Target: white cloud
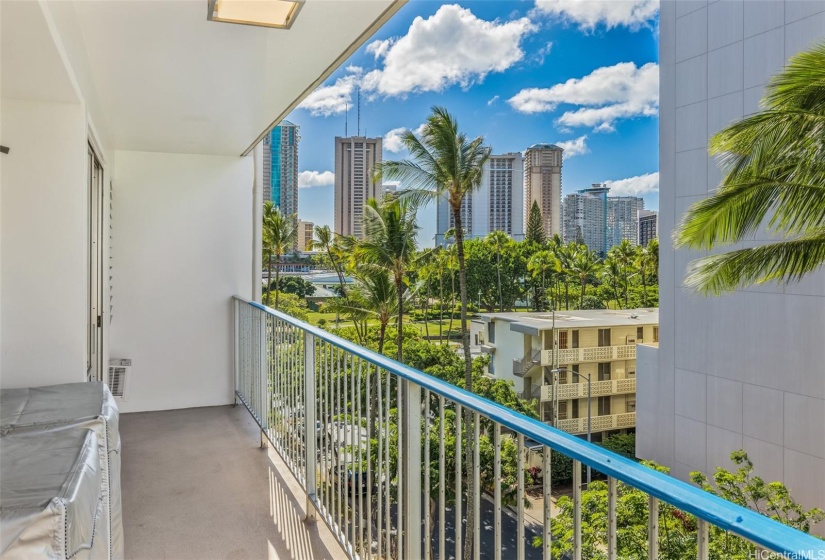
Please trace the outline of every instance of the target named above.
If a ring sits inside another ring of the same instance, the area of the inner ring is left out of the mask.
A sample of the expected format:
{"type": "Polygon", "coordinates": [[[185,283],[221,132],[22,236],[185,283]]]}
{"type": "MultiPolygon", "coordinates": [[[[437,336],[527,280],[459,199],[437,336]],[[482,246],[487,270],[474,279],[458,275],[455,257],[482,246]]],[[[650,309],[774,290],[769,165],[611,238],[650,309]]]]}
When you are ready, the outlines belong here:
{"type": "Polygon", "coordinates": [[[299,173],[298,180],[298,184],[299,188],[304,188],[334,185],[334,173],[331,171],[325,171],[321,172],[315,171],[303,171],[299,173]]]}
{"type": "Polygon", "coordinates": [[[651,173],[619,180],[611,180],[605,181],[606,186],[610,188],[610,195],[615,196],[640,196],[646,194],[659,192],[659,172],[651,173]]]}
{"type": "Polygon", "coordinates": [[[639,67],[630,61],[612,66],[599,68],[583,78],[573,78],[548,88],[530,88],[522,90],[508,101],[513,108],[522,113],[552,112],[561,104],[580,105],[579,109],[565,112],[556,122],[565,127],[590,126],[601,132],[613,130],[615,120],[658,114],[659,66],[655,63],[648,63],[639,67]]]}
{"type": "Polygon", "coordinates": [[[429,18],[416,17],[405,36],[371,43],[366,49],[383,62],[383,66],[364,75],[363,89],[387,96],[398,96],[412,92],[439,91],[456,84],[466,87],[483,80],[490,72],[503,72],[524,58],[521,39],[538,28],[526,17],[505,22],[480,20],[468,9],[455,5],[445,5],[429,18]]]}
{"type": "Polygon", "coordinates": [[[536,11],[578,24],[579,28],[583,30],[592,30],[601,24],[608,29],[620,26],[626,26],[634,30],[644,27],[649,26],[649,21],[656,17],[660,0],[536,0],[536,11]]]}
{"type": "Polygon", "coordinates": [[[407,129],[403,127],[395,128],[391,130],[384,136],[382,145],[384,150],[394,153],[398,153],[404,149],[402,138],[407,129]]]}
{"type": "Polygon", "coordinates": [[[347,107],[353,107],[352,98],[362,71],[361,68],[352,66],[346,69],[351,73],[336,80],[333,84],[319,87],[306,97],[299,107],[308,110],[314,116],[329,116],[344,113],[347,107]]]}
{"type": "Polygon", "coordinates": [[[587,136],[586,135],[566,141],[556,142],[556,144],[564,150],[563,156],[566,158],[570,158],[579,155],[585,154],[589,152],[589,149],[586,144],[587,136]]]}
{"type": "Polygon", "coordinates": [[[496,95],[489,100],[488,99],[487,105],[490,106],[491,106],[497,102],[500,98],[498,95],[496,95]]]}

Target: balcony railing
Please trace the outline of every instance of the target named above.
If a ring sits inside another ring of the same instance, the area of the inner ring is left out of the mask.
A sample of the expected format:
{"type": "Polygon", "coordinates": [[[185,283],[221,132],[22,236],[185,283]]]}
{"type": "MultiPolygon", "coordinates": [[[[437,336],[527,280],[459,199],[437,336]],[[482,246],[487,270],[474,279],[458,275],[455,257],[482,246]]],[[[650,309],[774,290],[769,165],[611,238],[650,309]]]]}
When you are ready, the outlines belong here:
{"type": "MultiPolygon", "coordinates": [[[[636,379],[633,378],[612,380],[598,381],[592,382],[591,397],[635,393],[636,391],[636,379]]],[[[588,398],[588,386],[586,382],[574,383],[560,384],[556,385],[556,391],[558,399],[563,400],[584,398],[588,398]]],[[[549,401],[553,400],[553,386],[548,384],[541,387],[541,401],[549,401]]]]}
{"type": "Polygon", "coordinates": [[[647,555],[654,560],[659,554],[659,500],[697,517],[696,558],[708,559],[710,524],[731,532],[769,550],[799,558],[812,558],[821,547],[822,541],[499,405],[274,310],[243,300],[235,299],[235,382],[237,400],[246,406],[265,436],[306,490],[308,517],[319,516],[327,523],[350,558],[461,558],[464,547],[471,545],[478,559],[481,548],[481,526],[492,526],[493,537],[485,549],[499,559],[503,557],[523,559],[532,539],[527,538],[525,519],[525,438],[541,446],[542,473],[549,473],[551,451],[573,458],[573,534],[565,537],[551,533],[551,476],[543,476],[544,506],[539,529],[544,559],[550,558],[551,539],[566,538],[574,560],[582,559],[582,463],[607,476],[608,502],[606,556],[616,560],[618,481],[648,494],[647,555]],[[502,449],[511,434],[517,445],[516,488],[502,487],[502,449]],[[488,437],[493,455],[493,473],[484,472],[484,485],[480,474],[480,436],[488,437]],[[503,504],[503,493],[515,503],[512,517],[503,504]],[[481,491],[490,496],[493,506],[481,509],[481,491]],[[505,549],[503,538],[515,535],[515,550],[505,549]]]}
{"type": "Polygon", "coordinates": [[[513,359],[513,374],[519,377],[523,377],[535,366],[539,365],[541,358],[541,350],[529,350],[531,351],[522,358],[513,359]]]}
{"type": "MultiPolygon", "coordinates": [[[[591,431],[596,432],[635,427],[635,422],[636,412],[598,416],[594,415],[591,419],[591,431]]],[[[587,433],[588,429],[587,422],[587,417],[559,420],[557,428],[571,434],[578,435],[587,433]]]]}
{"type": "MultiPolygon", "coordinates": [[[[622,345],[620,346],[588,347],[584,348],[562,349],[557,349],[558,357],[557,364],[564,364],[609,361],[636,359],[636,345],[622,345]]],[[[541,365],[548,366],[553,365],[554,361],[553,350],[543,350],[541,354],[541,365]]]]}

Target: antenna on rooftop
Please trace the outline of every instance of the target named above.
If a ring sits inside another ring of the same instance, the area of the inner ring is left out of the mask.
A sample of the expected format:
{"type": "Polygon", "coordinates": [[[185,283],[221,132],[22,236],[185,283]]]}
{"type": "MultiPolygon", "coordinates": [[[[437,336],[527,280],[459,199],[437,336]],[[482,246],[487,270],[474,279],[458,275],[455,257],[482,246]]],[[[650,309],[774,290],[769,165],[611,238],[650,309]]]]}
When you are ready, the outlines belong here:
{"type": "Polygon", "coordinates": [[[358,87],[357,90],[357,136],[361,137],[360,136],[360,110],[361,106],[360,99],[360,87],[358,87]]]}

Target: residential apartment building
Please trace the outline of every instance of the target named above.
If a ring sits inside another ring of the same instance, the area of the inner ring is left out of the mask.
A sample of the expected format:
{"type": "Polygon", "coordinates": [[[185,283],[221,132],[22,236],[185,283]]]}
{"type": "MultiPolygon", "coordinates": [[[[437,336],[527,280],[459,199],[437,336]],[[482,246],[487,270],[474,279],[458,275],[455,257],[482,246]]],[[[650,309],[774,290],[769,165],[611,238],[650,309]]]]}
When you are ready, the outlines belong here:
{"type": "Polygon", "coordinates": [[[658,212],[643,210],[639,212],[638,225],[638,244],[643,247],[647,246],[650,241],[654,239],[658,239],[658,212]]]}
{"type": "MultiPolygon", "coordinates": [[[[463,227],[467,239],[482,238],[493,231],[503,231],[515,239],[522,240],[524,235],[524,161],[521,153],[508,153],[499,155],[491,155],[484,167],[482,182],[479,187],[464,199],[461,210],[463,227]]],[[[436,245],[446,245],[445,233],[454,226],[454,220],[448,201],[442,197],[436,205],[437,221],[436,245]]]]}
{"type": "Polygon", "coordinates": [[[263,197],[265,201],[269,200],[286,215],[298,215],[298,151],[300,139],[299,127],[289,121],[284,120],[263,138],[263,197]]]}
{"type": "Polygon", "coordinates": [[[302,220],[298,220],[297,223],[296,246],[296,250],[300,252],[305,252],[309,251],[312,244],[314,229],[314,223],[302,220]]]}
{"type": "Polygon", "coordinates": [[[561,234],[562,228],[561,218],[563,149],[558,146],[550,144],[535,144],[527,149],[524,154],[525,216],[525,225],[533,202],[537,202],[541,211],[546,235],[561,234]]]}
{"type": "Polygon", "coordinates": [[[514,383],[516,390],[526,398],[538,400],[542,420],[570,433],[583,434],[587,433],[588,377],[591,385],[591,429],[595,441],[601,440],[601,434],[635,428],[636,395],[636,345],[643,342],[654,345],[658,343],[658,309],[634,309],[630,310],[586,310],[551,313],[481,313],[472,322],[471,342],[482,352],[490,355],[489,374],[514,383]]]}
{"type": "Polygon", "coordinates": [[[335,137],[335,164],[334,211],[334,232],[340,235],[353,235],[358,238],[364,237],[363,224],[364,206],[370,198],[380,199],[383,195],[382,184],[374,182],[373,171],[374,165],[382,160],[382,138],[354,137],[335,137]]]}
{"type": "Polygon", "coordinates": [[[614,246],[620,244],[622,240],[627,239],[635,244],[638,240],[638,218],[644,207],[644,199],[637,197],[608,197],[609,187],[603,184],[595,183],[590,188],[565,196],[563,213],[564,219],[563,237],[565,242],[574,242],[583,243],[602,257],[614,246]]]}
{"type": "MultiPolygon", "coordinates": [[[[744,448],[755,465],[755,473],[767,480],[783,481],[804,507],[825,507],[825,346],[825,270],[790,285],[763,284],[718,297],[699,296],[683,286],[687,264],[702,253],[673,248],[670,236],[689,206],[715,190],[722,176],[717,161],[707,156],[708,139],[727,125],[759,111],[765,84],[782,69],[789,57],[825,38],[825,1],[766,1],[662,2],[660,17],[660,276],[661,340],[658,349],[639,347],[638,364],[639,381],[637,455],[672,467],[671,474],[685,480],[693,469],[713,474],[715,467],[731,467],[729,453],[744,448]]],[[[766,232],[759,231],[756,242],[770,241],[766,232]]]]}

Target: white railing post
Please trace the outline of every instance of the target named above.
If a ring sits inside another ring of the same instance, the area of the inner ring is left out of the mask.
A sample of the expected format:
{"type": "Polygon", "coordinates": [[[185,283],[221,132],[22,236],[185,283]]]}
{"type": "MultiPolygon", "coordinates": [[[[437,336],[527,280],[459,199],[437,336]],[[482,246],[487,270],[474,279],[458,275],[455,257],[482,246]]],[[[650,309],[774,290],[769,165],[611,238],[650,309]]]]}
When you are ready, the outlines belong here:
{"type": "Polygon", "coordinates": [[[259,377],[259,386],[258,411],[261,427],[261,448],[266,447],[266,431],[269,426],[268,417],[272,405],[268,396],[267,379],[269,367],[268,361],[267,342],[267,319],[266,314],[262,311],[256,309],[259,323],[260,341],[259,365],[258,369],[259,377]]]}
{"type": "Polygon", "coordinates": [[[233,397],[235,405],[237,405],[238,399],[237,393],[240,388],[240,305],[240,301],[236,299],[233,299],[234,337],[234,378],[233,397]]]}
{"type": "MultiPolygon", "coordinates": [[[[417,559],[422,558],[421,548],[422,542],[421,521],[422,485],[421,474],[422,463],[421,444],[421,388],[417,384],[404,380],[403,383],[406,395],[404,410],[407,431],[403,436],[404,450],[403,478],[405,482],[404,496],[404,520],[399,520],[399,526],[404,532],[403,542],[404,546],[403,559],[417,559]]],[[[428,464],[423,468],[429,468],[428,464]]]]}
{"type": "Polygon", "coordinates": [[[317,490],[316,443],[316,382],[315,359],[315,336],[303,330],[304,354],[304,401],[305,461],[306,471],[305,475],[306,485],[306,519],[314,521],[316,517],[316,494],[317,490]]]}

